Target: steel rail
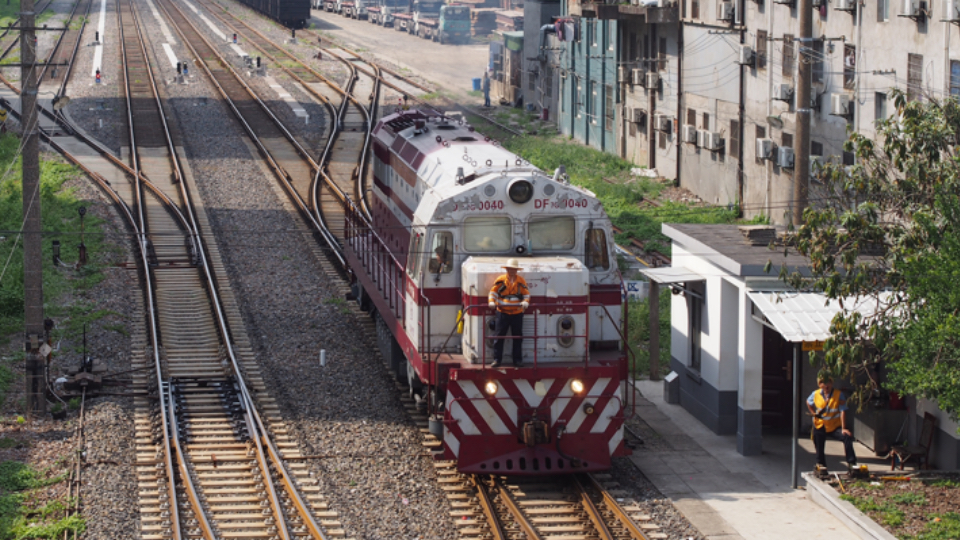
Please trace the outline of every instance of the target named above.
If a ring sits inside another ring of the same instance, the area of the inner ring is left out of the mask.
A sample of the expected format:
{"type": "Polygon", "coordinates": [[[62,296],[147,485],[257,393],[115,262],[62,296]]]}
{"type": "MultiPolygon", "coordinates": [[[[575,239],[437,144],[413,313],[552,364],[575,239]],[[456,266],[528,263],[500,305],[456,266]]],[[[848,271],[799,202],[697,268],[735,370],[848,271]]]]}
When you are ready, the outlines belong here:
{"type": "MultiPolygon", "coordinates": [[[[80,1],[73,3],[73,8],[66,22],[65,26],[66,30],[62,31],[58,37],[52,49],[37,78],[38,82],[38,86],[42,85],[43,78],[58,50],[63,39],[69,31],[69,26],[72,22],[77,10],[80,5],[80,1]]],[[[82,0],[87,2],[89,14],[89,6],[93,4],[90,0],[82,0]]],[[[79,38],[76,43],[79,44],[79,38]]],[[[85,21],[82,26],[85,26],[85,21]]],[[[82,36],[82,29],[80,34],[82,36]]]]}
{"type": "Polygon", "coordinates": [[[648,538],[620,505],[612,495],[605,489],[600,484],[591,474],[587,474],[590,485],[601,493],[605,504],[610,511],[615,515],[621,524],[627,531],[631,535],[637,540],[650,540],[648,538]]]}
{"type": "MultiPolygon", "coordinates": [[[[615,540],[614,536],[609,529],[604,521],[603,517],[578,478],[573,476],[573,483],[577,490],[581,505],[600,536],[600,540],[615,540]]],[[[600,492],[606,492],[602,488],[600,492]]]]}
{"type": "Polygon", "coordinates": [[[494,486],[497,490],[501,500],[507,508],[515,522],[518,524],[529,540],[542,540],[542,536],[537,532],[535,527],[522,511],[518,503],[514,498],[513,495],[507,487],[503,485],[502,481],[498,477],[493,477],[492,480],[494,486]]]}
{"type": "Polygon", "coordinates": [[[470,475],[469,480],[475,490],[477,497],[487,521],[487,523],[494,540],[508,540],[509,537],[504,529],[501,521],[486,486],[478,475],[470,475]]]}
{"type": "MultiPolygon", "coordinates": [[[[284,485],[287,493],[307,527],[315,537],[326,540],[327,537],[315,520],[312,512],[303,500],[297,488],[288,480],[291,476],[277,448],[268,435],[269,431],[263,422],[245,379],[234,350],[228,325],[222,307],[222,302],[217,291],[216,282],[210,271],[210,261],[201,241],[198,245],[201,255],[207,263],[203,266],[211,285],[209,292],[213,298],[213,304],[224,340],[224,345],[232,367],[237,378],[247,413],[253,421],[248,423],[253,436],[255,429],[259,431],[258,436],[252,437],[257,447],[257,459],[264,473],[264,480],[272,499],[276,498],[264,450],[264,445],[284,485]]],[[[255,134],[210,72],[205,63],[201,62],[205,71],[223,95],[245,127],[264,152],[268,150],[259,141],[255,134]]],[[[201,58],[183,30],[167,8],[168,1],[164,0],[159,4],[196,57],[201,58]]],[[[283,539],[289,536],[282,513],[282,506],[278,503],[276,507],[279,513],[277,520],[283,539]]],[[[180,15],[182,21],[187,22],[210,49],[214,50],[206,40],[184,16],[177,6],[170,4],[180,15]]],[[[270,118],[279,124],[282,132],[292,139],[288,132],[256,96],[251,96],[264,108],[270,118]]],[[[283,172],[288,184],[292,184],[287,174],[283,172]]],[[[250,93],[250,88],[243,83],[244,88],[250,93]]],[[[229,72],[239,79],[230,67],[229,72]]],[[[223,59],[218,56],[223,64],[223,59]]]]}
{"type": "MultiPolygon", "coordinates": [[[[229,326],[223,313],[222,303],[218,293],[218,285],[210,270],[212,262],[208,257],[193,208],[192,198],[187,188],[179,157],[172,139],[147,52],[137,16],[132,13],[140,45],[159,116],[163,128],[181,197],[190,221],[190,231],[197,254],[205,262],[202,266],[212,304],[215,308],[216,317],[221,337],[231,359],[235,375],[242,388],[246,388],[247,384],[240,369],[232,348],[229,326]]],[[[277,494],[260,440],[260,432],[264,427],[248,420],[251,437],[257,444],[257,460],[263,475],[263,481],[275,513],[275,522],[281,539],[289,540],[291,535],[286,522],[282,505],[277,494]]],[[[184,473],[181,477],[190,493],[191,504],[203,530],[211,539],[215,537],[186,468],[187,457],[178,443],[176,449],[184,473]]],[[[245,409],[248,415],[254,408],[254,404],[247,392],[245,409]]],[[[158,378],[163,375],[158,371],[158,378]]]]}
{"type": "MultiPolygon", "coordinates": [[[[162,362],[159,348],[160,334],[157,319],[155,296],[155,286],[152,281],[148,257],[146,230],[146,222],[144,211],[142,184],[138,181],[140,176],[139,163],[137,156],[130,88],[127,69],[122,70],[126,98],[128,126],[135,181],[134,182],[135,205],[137,210],[138,235],[144,274],[146,278],[146,286],[145,293],[148,299],[151,322],[150,332],[153,349],[153,357],[159,384],[162,380],[162,362]]],[[[176,489],[176,477],[170,452],[164,452],[164,461],[168,481],[167,485],[169,502],[168,506],[171,514],[171,526],[173,537],[178,540],[183,537],[180,527],[178,496],[176,489]]],[[[167,404],[161,397],[160,405],[163,428],[164,449],[171,447],[167,404]]],[[[125,69],[127,64],[121,17],[118,13],[118,24],[121,34],[121,56],[125,69]]],[[[212,540],[212,536],[207,536],[207,540],[212,540]]]]}
{"type": "MultiPolygon", "coordinates": [[[[18,34],[4,49],[0,55],[0,62],[15,48],[15,46],[20,42],[18,34]]],[[[19,28],[16,26],[20,21],[19,16],[14,23],[8,27],[4,33],[0,37],[0,41],[7,37],[10,31],[19,28]]],[[[49,7],[53,0],[48,0],[41,9],[35,9],[35,14],[38,15],[43,13],[49,7]]],[[[0,68],[4,67],[1,63],[0,68]]]]}
{"type": "MultiPolygon", "coordinates": [[[[347,265],[341,248],[325,224],[316,218],[302,199],[293,184],[292,179],[262,142],[253,128],[230,98],[228,93],[202,59],[200,64],[210,81],[219,92],[246,132],[262,157],[282,182],[284,188],[297,204],[299,210],[326,242],[342,265],[347,265]]],[[[169,4],[175,12],[167,8],[167,0],[157,2],[171,21],[175,21],[174,13],[194,32],[202,44],[209,49],[232,76],[235,81],[240,85],[284,135],[298,154],[318,171],[320,167],[309,155],[249,86],[242,79],[176,5],[169,4]]],[[[174,26],[190,50],[198,59],[203,58],[178,23],[174,22],[174,26]]]]}

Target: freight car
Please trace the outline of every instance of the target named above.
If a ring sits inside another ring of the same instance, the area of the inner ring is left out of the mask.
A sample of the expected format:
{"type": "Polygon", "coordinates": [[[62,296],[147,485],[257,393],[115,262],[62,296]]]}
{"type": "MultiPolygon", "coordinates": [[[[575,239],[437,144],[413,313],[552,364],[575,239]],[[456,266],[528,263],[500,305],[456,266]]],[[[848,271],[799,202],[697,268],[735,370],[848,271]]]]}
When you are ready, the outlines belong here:
{"type": "Polygon", "coordinates": [[[311,16],[310,10],[311,6],[311,0],[238,0],[243,4],[273,19],[290,28],[303,28],[311,16]]]}
{"type": "Polygon", "coordinates": [[[614,259],[611,222],[594,194],[570,184],[561,170],[550,176],[476,132],[473,127],[432,112],[399,110],[380,121],[374,130],[372,181],[366,213],[350,204],[346,215],[345,254],[356,278],[353,295],[376,321],[378,345],[394,376],[406,382],[430,416],[430,430],[443,442],[436,459],[454,459],[461,472],[536,475],[606,470],[614,457],[631,453],[622,440],[628,365],[621,300],[622,282],[614,259]],[[522,367],[492,367],[494,311],[488,307],[487,294],[509,258],[517,258],[533,298],[523,320],[522,367]]]}

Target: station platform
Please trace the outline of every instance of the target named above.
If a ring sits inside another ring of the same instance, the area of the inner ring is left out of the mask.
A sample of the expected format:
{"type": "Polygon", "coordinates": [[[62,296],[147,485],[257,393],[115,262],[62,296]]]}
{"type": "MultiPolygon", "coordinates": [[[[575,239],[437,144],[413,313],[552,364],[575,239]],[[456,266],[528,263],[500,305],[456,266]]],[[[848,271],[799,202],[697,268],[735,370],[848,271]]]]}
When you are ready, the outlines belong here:
{"type": "MultiPolygon", "coordinates": [[[[670,498],[678,510],[709,540],[809,540],[813,539],[852,540],[859,538],[835,517],[808,498],[801,479],[797,490],[791,489],[791,440],[789,436],[763,435],[763,455],[746,457],[737,452],[735,435],[716,435],[679,405],[667,404],[663,399],[663,381],[637,381],[637,410],[645,443],[637,446],[630,458],[665,497],[670,498]]],[[[800,473],[812,470],[815,462],[813,445],[808,432],[800,437],[798,460],[800,473]]],[[[845,474],[840,462],[844,460],[842,442],[828,440],[826,450],[829,470],[845,474]]],[[[889,469],[889,462],[877,457],[863,445],[854,443],[859,463],[868,465],[872,469],[889,469]]]]}

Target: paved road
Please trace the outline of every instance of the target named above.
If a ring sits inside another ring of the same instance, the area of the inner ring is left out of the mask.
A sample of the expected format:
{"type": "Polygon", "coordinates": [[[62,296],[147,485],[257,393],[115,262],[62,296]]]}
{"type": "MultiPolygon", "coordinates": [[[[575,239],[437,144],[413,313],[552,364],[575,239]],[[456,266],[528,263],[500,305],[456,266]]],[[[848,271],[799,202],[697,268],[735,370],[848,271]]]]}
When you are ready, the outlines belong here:
{"type": "Polygon", "coordinates": [[[471,88],[471,79],[481,76],[487,64],[489,46],[486,42],[463,45],[443,45],[389,28],[380,27],[363,20],[348,19],[337,14],[313,10],[310,22],[318,30],[359,52],[370,53],[386,63],[409,69],[422,77],[452,93],[458,98],[463,98],[471,88]]]}

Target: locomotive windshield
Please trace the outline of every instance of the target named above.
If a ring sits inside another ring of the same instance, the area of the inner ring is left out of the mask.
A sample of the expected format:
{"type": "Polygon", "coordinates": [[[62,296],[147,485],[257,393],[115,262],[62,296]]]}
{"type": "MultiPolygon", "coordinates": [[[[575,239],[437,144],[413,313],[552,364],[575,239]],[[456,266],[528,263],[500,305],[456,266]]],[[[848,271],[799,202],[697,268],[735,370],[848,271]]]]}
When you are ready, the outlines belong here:
{"type": "Polygon", "coordinates": [[[471,252],[494,252],[510,250],[512,246],[512,236],[511,221],[509,217],[491,216],[484,216],[480,217],[469,217],[464,220],[464,248],[471,252]]]}
{"type": "Polygon", "coordinates": [[[533,250],[570,250],[575,246],[576,238],[575,218],[571,216],[540,216],[531,218],[528,227],[530,246],[533,250]]]}
{"type": "Polygon", "coordinates": [[[585,266],[592,270],[605,270],[609,269],[609,258],[605,230],[597,228],[593,228],[586,231],[585,242],[585,266]]]}

